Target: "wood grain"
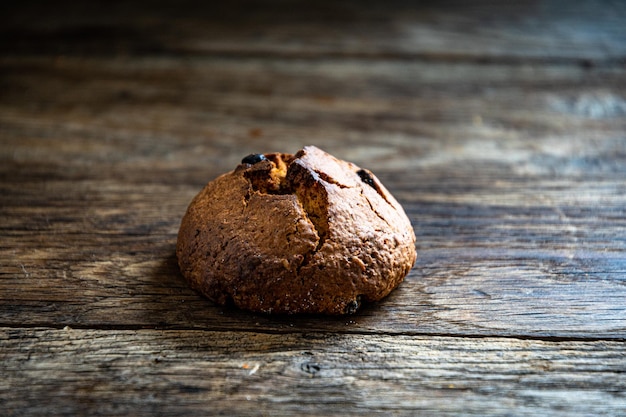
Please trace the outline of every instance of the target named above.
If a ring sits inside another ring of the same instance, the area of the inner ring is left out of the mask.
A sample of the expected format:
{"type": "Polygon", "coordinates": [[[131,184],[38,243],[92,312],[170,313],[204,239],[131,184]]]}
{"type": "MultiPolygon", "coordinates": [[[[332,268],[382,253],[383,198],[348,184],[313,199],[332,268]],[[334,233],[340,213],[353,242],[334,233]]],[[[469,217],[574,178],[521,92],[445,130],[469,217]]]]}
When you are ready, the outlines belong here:
{"type": "Polygon", "coordinates": [[[256,2],[43,2],[28,0],[0,7],[0,410],[7,415],[491,415],[626,416],[623,375],[626,370],[626,7],[617,1],[444,2],[256,2]],[[374,171],[404,206],[417,232],[418,261],[404,283],[385,300],[348,317],[274,317],[217,307],[189,289],[177,268],[174,249],[179,222],[189,202],[208,180],[234,167],[242,156],[253,152],[294,151],[309,143],[374,171]]]}
{"type": "Polygon", "coordinates": [[[29,330],[3,329],[0,334],[3,349],[0,353],[0,368],[4,377],[0,385],[0,398],[6,398],[3,407],[6,415],[136,415],[229,414],[260,415],[335,415],[340,409],[342,415],[359,415],[365,412],[380,415],[506,415],[513,406],[520,415],[620,415],[626,410],[624,344],[613,342],[551,342],[493,338],[479,339],[369,335],[350,336],[314,333],[284,335],[238,332],[170,331],[97,331],[66,328],[58,330],[38,329],[29,330]],[[54,398],[53,403],[43,403],[40,398],[54,398]]]}
{"type": "Polygon", "coordinates": [[[571,62],[585,66],[608,61],[623,60],[626,50],[623,22],[626,12],[625,4],[615,1],[525,1],[516,3],[447,1],[416,4],[404,1],[370,2],[355,1],[331,2],[238,1],[226,4],[186,1],[174,3],[159,2],[148,7],[142,2],[103,4],[92,2],[82,5],[67,1],[56,2],[53,6],[44,2],[25,1],[14,4],[4,13],[0,49],[4,54],[109,55],[235,55],[278,56],[283,58],[324,56],[339,58],[355,56],[388,59],[416,58],[443,61],[484,60],[571,62]]]}
{"type": "Polygon", "coordinates": [[[294,325],[320,330],[337,329],[336,320],[255,317],[214,307],[186,288],[172,259],[177,229],[187,204],[204,182],[232,168],[243,155],[256,151],[293,150],[309,142],[374,170],[404,206],[417,231],[419,260],[400,290],[383,303],[339,323],[342,330],[441,334],[624,338],[626,333],[625,241],[626,227],[626,145],[623,100],[604,89],[626,85],[624,73],[612,68],[590,71],[542,66],[528,73],[510,66],[466,64],[451,70],[431,64],[384,63],[383,68],[352,62],[308,61],[306,67],[292,62],[218,58],[182,64],[175,60],[118,61],[65,59],[55,64],[46,59],[6,59],[3,67],[13,89],[0,102],[4,141],[2,216],[5,236],[0,247],[7,262],[2,268],[0,321],[5,325],[60,326],[114,326],[228,329],[237,328],[287,329],[294,325]],[[326,98],[304,95],[311,78],[335,93],[326,98]],[[395,74],[394,84],[370,89],[384,73],[395,74]],[[497,79],[508,79],[512,87],[493,86],[497,79]],[[255,90],[277,85],[270,95],[255,90]],[[416,90],[410,94],[397,88],[403,84],[416,90]],[[182,90],[172,90],[171,85],[186,85],[182,90]],[[36,94],[22,97],[17,90],[36,94]],[[473,91],[462,92],[469,82],[473,91]]]}

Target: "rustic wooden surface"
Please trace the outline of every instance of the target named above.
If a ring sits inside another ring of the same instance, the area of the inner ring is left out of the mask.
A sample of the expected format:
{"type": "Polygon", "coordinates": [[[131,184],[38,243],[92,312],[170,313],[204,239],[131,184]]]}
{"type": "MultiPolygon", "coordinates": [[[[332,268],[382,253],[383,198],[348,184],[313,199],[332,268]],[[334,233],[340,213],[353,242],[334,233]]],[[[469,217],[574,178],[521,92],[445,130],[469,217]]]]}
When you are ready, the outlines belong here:
{"type": "Polygon", "coordinates": [[[3,415],[509,415],[626,416],[626,31],[626,5],[620,2],[430,2],[232,2],[220,6],[188,2],[48,3],[27,1],[0,8],[0,408],[3,415]],[[403,284],[385,300],[350,317],[270,317],[214,306],[187,287],[176,266],[174,247],[179,222],[191,198],[213,177],[234,167],[244,154],[262,151],[294,151],[310,143],[374,171],[404,206],[416,229],[418,262],[403,284]]]}

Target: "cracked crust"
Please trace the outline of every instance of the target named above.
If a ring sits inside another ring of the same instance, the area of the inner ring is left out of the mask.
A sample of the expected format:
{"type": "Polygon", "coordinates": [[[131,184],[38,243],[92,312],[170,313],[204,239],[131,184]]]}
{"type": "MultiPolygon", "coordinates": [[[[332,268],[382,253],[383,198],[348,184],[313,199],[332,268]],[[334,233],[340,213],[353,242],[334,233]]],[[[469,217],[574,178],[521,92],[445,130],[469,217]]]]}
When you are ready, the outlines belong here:
{"type": "Polygon", "coordinates": [[[263,313],[312,313],[339,314],[354,313],[363,302],[377,301],[389,294],[404,278],[416,261],[415,236],[411,225],[402,208],[372,173],[348,162],[342,161],[310,145],[295,154],[266,154],[255,164],[242,163],[236,169],[213,180],[193,199],[181,223],[176,250],[181,271],[192,287],[220,305],[232,303],[241,308],[263,313]]]}

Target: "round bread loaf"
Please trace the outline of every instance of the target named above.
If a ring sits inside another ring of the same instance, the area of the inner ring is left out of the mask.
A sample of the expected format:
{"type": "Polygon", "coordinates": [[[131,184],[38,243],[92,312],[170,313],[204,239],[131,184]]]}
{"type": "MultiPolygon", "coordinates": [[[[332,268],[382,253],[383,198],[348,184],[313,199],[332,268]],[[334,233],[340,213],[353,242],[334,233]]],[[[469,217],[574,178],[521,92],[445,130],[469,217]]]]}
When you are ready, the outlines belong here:
{"type": "Polygon", "coordinates": [[[307,146],[294,155],[277,153],[248,155],[234,171],[222,175],[210,182],[191,202],[180,226],[176,250],[180,269],[190,285],[214,302],[222,305],[232,303],[242,309],[266,313],[304,313],[347,314],[354,313],[362,303],[380,300],[397,287],[416,261],[415,235],[409,220],[400,205],[372,173],[351,163],[340,160],[313,146],[307,146]]]}

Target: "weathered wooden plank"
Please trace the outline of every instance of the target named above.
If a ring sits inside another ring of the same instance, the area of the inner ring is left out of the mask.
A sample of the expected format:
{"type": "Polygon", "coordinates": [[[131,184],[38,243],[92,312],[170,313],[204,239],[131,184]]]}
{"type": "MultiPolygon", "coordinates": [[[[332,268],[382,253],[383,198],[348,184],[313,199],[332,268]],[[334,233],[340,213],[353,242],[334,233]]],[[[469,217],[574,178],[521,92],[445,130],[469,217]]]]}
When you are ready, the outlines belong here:
{"type": "Polygon", "coordinates": [[[374,335],[334,335],[314,333],[271,334],[247,332],[163,331],[98,331],[70,329],[5,329],[0,330],[0,401],[6,416],[37,415],[187,415],[200,413],[214,415],[352,415],[364,413],[371,415],[490,415],[618,416],[626,411],[625,383],[626,361],[623,342],[553,342],[506,339],[479,339],[374,335]]]}
{"type": "Polygon", "coordinates": [[[115,252],[113,246],[103,246],[99,251],[93,247],[58,260],[50,257],[52,251],[34,250],[33,256],[22,256],[2,269],[0,319],[4,325],[18,326],[27,325],[109,327],[159,327],[225,329],[264,329],[282,332],[290,330],[427,334],[491,335],[625,339],[626,335],[623,301],[625,296],[623,279],[623,259],[587,258],[572,260],[555,253],[543,252],[527,253],[500,251],[497,256],[483,248],[468,250],[430,249],[401,287],[386,300],[353,316],[340,318],[295,317],[267,317],[216,307],[192,292],[181,278],[172,255],[173,245],[144,247],[149,244],[143,240],[138,251],[131,254],[115,252]]]}
{"type": "MultiPolygon", "coordinates": [[[[6,59],[0,62],[5,86],[0,101],[0,116],[6,148],[3,155],[19,164],[28,151],[28,160],[65,167],[70,174],[78,168],[83,176],[92,164],[104,163],[115,164],[117,179],[133,180],[126,172],[143,168],[146,177],[158,167],[179,176],[192,169],[197,181],[231,168],[241,155],[262,148],[283,150],[314,142],[332,152],[381,170],[441,169],[442,181],[454,162],[465,162],[451,171],[453,175],[461,169],[476,169],[466,158],[490,163],[483,175],[521,177],[536,174],[575,176],[623,172],[624,165],[610,158],[623,158],[626,100],[620,93],[626,84],[626,75],[620,66],[585,70],[570,66],[442,65],[391,63],[373,64],[361,61],[286,62],[281,60],[212,59],[184,61],[153,59],[112,61],[68,59],[53,61],[46,59],[6,59]]],[[[15,169],[8,165],[6,175],[15,169]]]]}
{"type": "Polygon", "coordinates": [[[418,231],[420,256],[416,268],[392,297],[358,315],[344,319],[268,318],[215,307],[190,291],[180,276],[173,254],[179,218],[188,201],[170,197],[177,192],[177,186],[135,184],[126,188],[119,184],[106,192],[100,182],[48,181],[49,192],[30,193],[32,207],[4,207],[4,236],[0,250],[6,263],[0,268],[1,322],[8,325],[298,329],[410,333],[489,334],[625,338],[624,206],[618,200],[602,207],[585,203],[589,196],[620,199],[622,183],[599,187],[597,182],[577,182],[578,192],[552,194],[550,187],[542,189],[542,182],[525,181],[525,188],[498,188],[475,195],[476,189],[468,178],[464,183],[469,191],[453,196],[454,202],[445,201],[449,192],[433,193],[434,179],[424,176],[414,195],[403,191],[404,182],[394,181],[418,231]],[[528,189],[543,197],[534,202],[516,194],[528,189]],[[588,195],[583,201],[572,202],[569,193],[588,195]],[[50,204],[50,196],[59,196],[63,204],[50,204]],[[92,201],[91,193],[98,191],[98,200],[92,201]]]}
{"type": "Polygon", "coordinates": [[[1,158],[0,322],[5,325],[210,328],[289,330],[293,325],[302,329],[412,333],[624,338],[626,327],[624,303],[626,191],[626,100],[616,92],[626,84],[624,72],[615,66],[592,69],[553,65],[518,66],[465,64],[451,65],[383,62],[366,66],[360,60],[299,62],[270,59],[197,59],[183,63],[170,59],[100,60],[3,59],[3,79],[8,87],[0,98],[1,158]],[[190,199],[207,180],[233,167],[243,154],[261,150],[293,150],[309,142],[375,170],[404,205],[418,232],[419,263],[399,291],[383,303],[350,319],[269,318],[215,308],[190,291],[180,277],[172,255],[178,223],[190,199]]]}
{"type": "Polygon", "coordinates": [[[106,55],[199,54],[270,55],[288,57],[332,56],[336,57],[355,56],[394,58],[414,57],[453,61],[465,59],[498,60],[570,60],[586,65],[605,60],[623,60],[626,53],[626,37],[622,28],[626,11],[623,3],[608,0],[568,2],[543,0],[517,3],[455,1],[419,3],[402,1],[373,2],[351,1],[336,2],[328,1],[315,2],[247,1],[224,4],[212,2],[201,3],[184,1],[172,5],[152,2],[148,5],[139,2],[112,4],[61,2],[53,7],[43,2],[26,1],[13,4],[0,15],[0,54],[106,55]]]}

